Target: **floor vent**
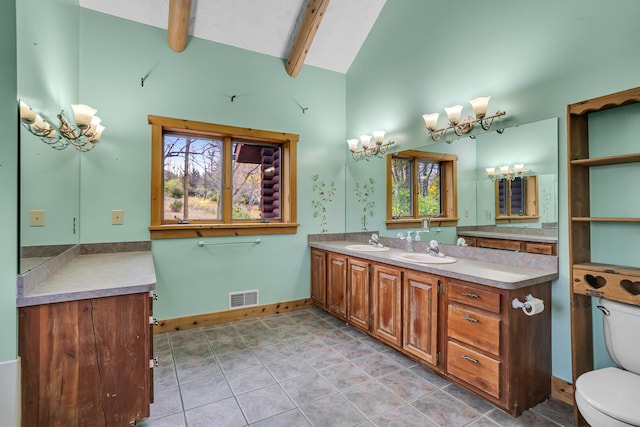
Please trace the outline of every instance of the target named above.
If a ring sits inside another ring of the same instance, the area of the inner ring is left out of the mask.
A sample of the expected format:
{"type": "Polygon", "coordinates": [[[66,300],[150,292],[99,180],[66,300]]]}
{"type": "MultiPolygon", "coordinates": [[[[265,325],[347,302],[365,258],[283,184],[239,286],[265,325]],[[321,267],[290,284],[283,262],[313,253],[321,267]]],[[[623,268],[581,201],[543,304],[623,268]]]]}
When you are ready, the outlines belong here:
{"type": "Polygon", "coordinates": [[[251,291],[231,292],[229,294],[229,307],[230,309],[254,306],[258,306],[258,300],[259,290],[249,290],[251,291]]]}

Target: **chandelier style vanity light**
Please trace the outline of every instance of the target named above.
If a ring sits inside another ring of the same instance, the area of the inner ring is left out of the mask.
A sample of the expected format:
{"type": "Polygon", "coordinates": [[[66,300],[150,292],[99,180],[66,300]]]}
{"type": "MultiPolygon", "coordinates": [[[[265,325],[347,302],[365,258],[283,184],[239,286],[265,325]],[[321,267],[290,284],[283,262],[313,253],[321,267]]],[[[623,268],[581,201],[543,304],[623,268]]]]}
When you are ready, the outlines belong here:
{"type": "Polygon", "coordinates": [[[22,124],[29,132],[38,137],[46,144],[57,150],[62,150],[72,145],[78,150],[84,152],[92,150],[99,141],[105,128],[101,123],[101,119],[95,115],[96,110],[86,105],[80,104],[71,105],[74,115],[75,126],[67,120],[62,111],[57,115],[59,122],[58,128],[56,128],[43,118],[24,102],[20,100],[20,119],[22,124]]]}
{"type": "Polygon", "coordinates": [[[373,142],[372,140],[372,136],[368,135],[361,135],[360,140],[356,139],[348,139],[347,142],[348,146],[354,160],[358,161],[362,159],[369,161],[371,157],[375,156],[379,158],[383,158],[383,156],[387,151],[390,145],[394,145],[395,141],[389,141],[385,143],[383,142],[385,134],[384,130],[373,131],[373,142]],[[360,147],[358,147],[358,142],[360,142],[360,147]]]}
{"type": "MultiPolygon", "coordinates": [[[[505,116],[505,112],[499,111],[491,115],[486,116],[490,96],[485,97],[479,97],[471,100],[470,103],[473,109],[475,117],[471,116],[462,116],[463,105],[457,105],[445,108],[448,119],[448,125],[438,129],[438,123],[439,113],[424,114],[423,117],[427,129],[433,141],[438,142],[449,130],[453,130],[456,136],[460,137],[471,131],[476,124],[479,124],[484,131],[489,131],[495,118],[505,116]]],[[[452,141],[445,138],[447,143],[452,141]]],[[[502,133],[501,128],[497,132],[502,133]]],[[[476,137],[472,134],[471,138],[476,137]]]]}
{"type": "Polygon", "coordinates": [[[534,172],[530,170],[525,168],[524,164],[514,164],[513,169],[509,165],[501,166],[498,168],[492,167],[486,168],[488,178],[494,181],[502,179],[507,179],[512,181],[516,178],[521,177],[526,177],[534,175],[534,172]]]}

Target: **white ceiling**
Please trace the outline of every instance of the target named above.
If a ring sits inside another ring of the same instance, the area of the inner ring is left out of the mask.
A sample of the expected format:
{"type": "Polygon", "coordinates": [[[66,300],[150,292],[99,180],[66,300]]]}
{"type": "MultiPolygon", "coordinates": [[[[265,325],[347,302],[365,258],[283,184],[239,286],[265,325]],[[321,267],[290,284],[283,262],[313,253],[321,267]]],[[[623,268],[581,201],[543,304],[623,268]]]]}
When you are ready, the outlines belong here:
{"type": "MultiPolygon", "coordinates": [[[[192,0],[190,35],[200,38],[281,58],[287,58],[298,28],[309,0],[192,0]]],[[[333,0],[329,4],[304,64],[342,73],[346,73],[387,0],[333,0]]],[[[165,29],[167,29],[169,0],[79,0],[80,6],[107,14],[165,29]]]]}

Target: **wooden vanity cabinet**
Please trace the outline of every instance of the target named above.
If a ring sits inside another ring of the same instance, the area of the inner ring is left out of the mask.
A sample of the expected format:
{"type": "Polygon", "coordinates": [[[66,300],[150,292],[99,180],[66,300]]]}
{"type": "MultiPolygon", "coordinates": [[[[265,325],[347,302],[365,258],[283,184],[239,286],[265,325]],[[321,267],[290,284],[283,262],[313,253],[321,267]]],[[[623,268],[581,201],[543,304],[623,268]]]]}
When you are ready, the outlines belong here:
{"type": "Polygon", "coordinates": [[[324,308],[326,304],[327,284],[327,270],[326,266],[327,262],[327,253],[324,251],[312,248],[311,251],[310,271],[311,293],[311,297],[314,303],[319,306],[324,308]]]}
{"type": "Polygon", "coordinates": [[[348,311],[347,321],[352,325],[364,330],[369,330],[370,310],[370,270],[368,261],[355,258],[348,258],[348,303],[347,307],[348,311]]]}
{"type": "Polygon", "coordinates": [[[19,311],[19,354],[21,358],[22,392],[22,425],[26,427],[39,426],[127,426],[139,419],[149,417],[152,395],[153,359],[150,319],[152,300],[148,292],[21,307],[19,311]]]}
{"type": "Polygon", "coordinates": [[[446,346],[446,375],[468,387],[514,416],[518,416],[525,410],[547,399],[551,390],[551,315],[549,307],[537,315],[528,316],[520,309],[511,308],[511,303],[514,298],[524,301],[525,295],[530,294],[550,302],[550,284],[546,283],[512,290],[494,288],[448,278],[447,285],[446,346]]]}
{"type": "Polygon", "coordinates": [[[468,246],[484,248],[499,249],[520,252],[548,255],[557,255],[557,245],[554,243],[546,243],[517,240],[489,238],[482,238],[480,237],[474,238],[471,245],[469,238],[465,237],[468,246]]]}
{"type": "Polygon", "coordinates": [[[441,287],[441,280],[439,276],[408,270],[403,273],[403,304],[402,308],[403,322],[403,337],[402,348],[406,352],[433,366],[438,365],[438,333],[439,295],[441,287]]]}
{"type": "Polygon", "coordinates": [[[402,342],[402,270],[389,265],[374,263],[372,266],[372,302],[371,306],[372,326],[371,333],[381,341],[394,347],[401,348],[402,342]]]}
{"type": "Polygon", "coordinates": [[[347,320],[347,256],[331,252],[327,256],[327,274],[326,309],[339,318],[343,320],[347,320]]]}

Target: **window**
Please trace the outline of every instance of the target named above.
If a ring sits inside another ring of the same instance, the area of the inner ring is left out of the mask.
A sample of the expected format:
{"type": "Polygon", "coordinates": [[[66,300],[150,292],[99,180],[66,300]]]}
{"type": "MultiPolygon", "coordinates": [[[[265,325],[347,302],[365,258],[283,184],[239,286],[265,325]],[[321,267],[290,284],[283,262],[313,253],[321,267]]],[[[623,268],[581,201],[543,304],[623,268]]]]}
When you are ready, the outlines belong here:
{"type": "Polygon", "coordinates": [[[396,228],[422,227],[422,219],[428,217],[432,218],[432,225],[457,225],[456,184],[456,168],[457,156],[453,155],[408,150],[387,156],[387,228],[396,228]]]}
{"type": "Polygon", "coordinates": [[[297,230],[295,201],[296,177],[295,158],[298,135],[234,127],[153,116],[148,116],[152,129],[152,163],[151,238],[170,238],[262,234],[293,234],[297,230]]]}
{"type": "Polygon", "coordinates": [[[534,222],[539,219],[538,213],[537,192],[537,176],[529,176],[527,177],[514,177],[512,180],[504,178],[496,180],[495,185],[496,207],[496,223],[534,222]]]}

